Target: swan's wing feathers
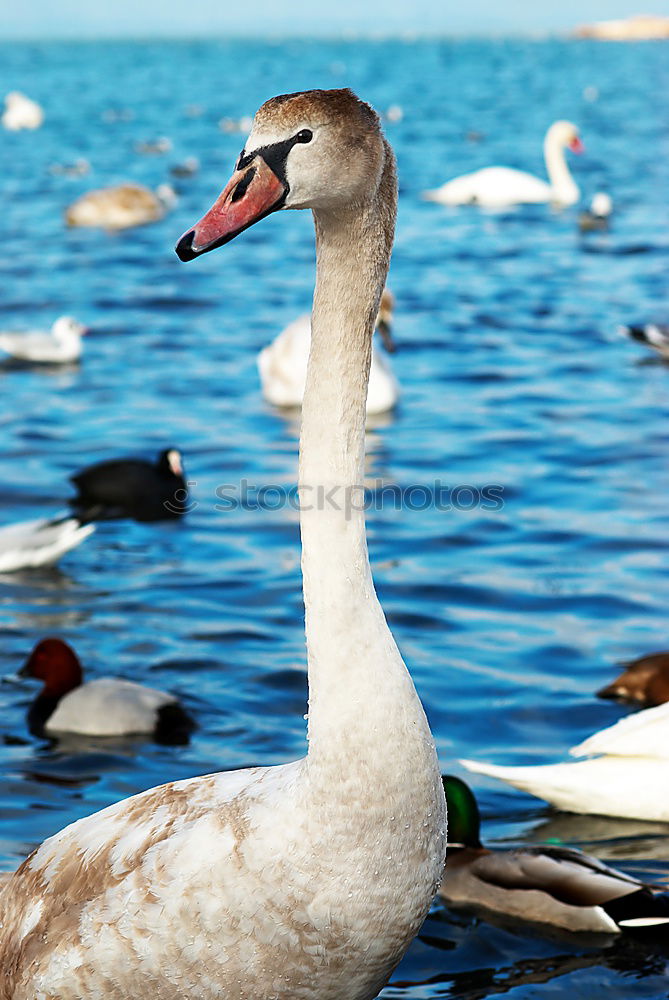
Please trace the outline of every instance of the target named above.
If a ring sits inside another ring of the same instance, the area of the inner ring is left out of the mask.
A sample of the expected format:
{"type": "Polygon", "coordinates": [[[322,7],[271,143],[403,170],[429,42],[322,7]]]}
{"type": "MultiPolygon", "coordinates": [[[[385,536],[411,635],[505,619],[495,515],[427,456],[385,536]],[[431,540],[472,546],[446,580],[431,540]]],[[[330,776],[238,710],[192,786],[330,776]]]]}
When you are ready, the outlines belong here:
{"type": "Polygon", "coordinates": [[[272,786],[271,772],[281,772],[281,768],[254,768],[169,783],[136,795],[75,822],[44,842],[0,888],[0,907],[8,933],[0,937],[0,960],[3,970],[30,962],[37,966],[49,962],[53,941],[41,932],[46,926],[63,940],[63,947],[76,949],[78,941],[96,942],[101,949],[114,933],[119,914],[127,913],[131,929],[137,906],[143,928],[155,921],[155,933],[165,933],[160,922],[165,901],[197,890],[197,879],[210,880],[234,856],[251,827],[254,802],[264,789],[265,777],[272,786]]]}
{"type": "Polygon", "coordinates": [[[596,754],[606,754],[615,756],[646,757],[669,759],[669,702],[630,715],[620,720],[612,726],[594,734],[569,751],[572,756],[586,756],[596,754]]]}

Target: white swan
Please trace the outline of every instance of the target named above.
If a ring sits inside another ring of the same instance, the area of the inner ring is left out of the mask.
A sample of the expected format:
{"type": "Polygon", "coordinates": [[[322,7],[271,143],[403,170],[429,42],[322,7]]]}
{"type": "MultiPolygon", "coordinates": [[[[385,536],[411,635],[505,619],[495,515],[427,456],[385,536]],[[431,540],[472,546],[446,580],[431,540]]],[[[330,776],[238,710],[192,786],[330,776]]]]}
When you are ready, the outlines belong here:
{"type": "Polygon", "coordinates": [[[6,573],[28,568],[34,568],[55,563],[61,556],[78,545],[94,531],[94,525],[82,525],[78,519],[66,517],[53,519],[37,519],[12,524],[0,528],[0,573],[6,573]]]}
{"type": "Polygon", "coordinates": [[[24,332],[0,331],[0,350],[15,359],[34,363],[61,364],[71,363],[79,360],[83,350],[82,337],[88,330],[85,326],[69,316],[62,316],[54,322],[49,332],[35,331],[24,332]]]}
{"type": "Polygon", "coordinates": [[[483,764],[469,760],[460,762],[471,771],[497,778],[547,801],[566,811],[632,818],[652,821],[669,822],[669,798],[666,793],[669,782],[669,702],[636,713],[593,735],[569,751],[572,756],[588,758],[583,760],[558,764],[514,767],[483,764]]]}
{"type": "Polygon", "coordinates": [[[477,204],[485,207],[500,208],[525,203],[552,203],[564,206],[572,205],[578,201],[580,192],[570,173],[565,157],[565,147],[578,154],[583,150],[577,127],[568,121],[556,121],[549,127],[544,140],[544,153],[548,182],[525,172],[510,168],[494,166],[461,176],[447,182],[438,189],[424,192],[424,199],[448,205],[477,204]]]}
{"type": "MultiPolygon", "coordinates": [[[[263,395],[273,405],[284,407],[301,407],[306,381],[307,367],[311,338],[311,315],[305,314],[300,316],[282,331],[271,344],[260,351],[257,360],[263,395]]],[[[378,351],[373,343],[366,411],[369,416],[386,412],[395,406],[399,397],[399,386],[387,359],[378,351]]],[[[394,302],[392,294],[386,287],[382,295],[376,325],[387,347],[393,343],[388,339],[394,302]]]]}
{"type": "Polygon", "coordinates": [[[127,183],[119,185],[91,191],[81,196],[65,210],[65,221],[69,227],[97,227],[112,230],[119,230],[147,224],[162,219],[168,210],[172,208],[176,201],[176,193],[169,184],[161,184],[155,192],[144,186],[136,183],[127,183]]]}
{"type": "Polygon", "coordinates": [[[37,129],[44,123],[44,112],[39,104],[18,91],[8,93],[5,97],[5,108],[1,120],[4,127],[8,130],[37,129]]]}
{"type": "Polygon", "coordinates": [[[373,325],[388,266],[394,228],[396,189],[393,154],[381,134],[377,115],[347,90],[306,92],[272,99],[260,108],[234,175],[210,212],[178,242],[177,253],[185,261],[227,242],[258,219],[280,208],[311,208],[314,212],[318,258],[310,361],[303,407],[299,476],[309,682],[309,753],[295,763],[203,776],[149,790],[77,822],[43,843],[2,887],[0,953],[4,994],[16,1000],[113,996],[121,1000],[183,1000],[184,995],[204,1000],[373,1000],[420,926],[441,879],[445,846],[445,804],[434,743],[419,700],[375,594],[367,552],[363,512],[335,501],[363,481],[365,403],[373,325]]]}

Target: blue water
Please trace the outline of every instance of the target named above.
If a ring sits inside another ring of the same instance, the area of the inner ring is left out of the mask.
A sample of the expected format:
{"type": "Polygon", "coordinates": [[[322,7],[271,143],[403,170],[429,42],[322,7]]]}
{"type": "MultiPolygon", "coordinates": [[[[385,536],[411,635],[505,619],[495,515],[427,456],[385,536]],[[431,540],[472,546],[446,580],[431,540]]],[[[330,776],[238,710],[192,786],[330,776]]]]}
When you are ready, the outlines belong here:
{"type": "MultiPolygon", "coordinates": [[[[429,714],[444,769],[457,770],[460,756],[511,763],[550,761],[627,710],[593,698],[620,660],[667,647],[669,512],[669,373],[666,366],[616,334],[617,323],[668,319],[669,239],[669,48],[661,43],[620,46],[562,42],[272,42],[0,45],[0,92],[22,89],[44,104],[47,122],[37,133],[2,133],[0,186],[5,245],[0,260],[0,327],[46,326],[67,312],[92,326],[81,365],[60,372],[0,366],[0,524],[48,514],[65,507],[70,472],[101,458],[181,448],[196,508],[179,523],[107,522],[55,570],[0,577],[2,744],[0,748],[0,862],[12,868],[47,835],[114,800],[166,780],[253,763],[278,763],[304,753],[306,697],[297,521],[294,511],[216,510],[216,487],[294,483],[298,425],[262,402],[255,366],[256,352],[309,304],[313,281],[313,239],[309,213],[277,214],[225,249],[185,266],[174,256],[173,242],[206,210],[228,177],[244,137],[219,130],[218,119],[249,114],[272,94],[307,88],[350,86],[382,111],[399,104],[405,117],[385,127],[399,161],[402,194],[390,285],[397,299],[395,370],[402,386],[401,406],[369,431],[369,476],[400,485],[503,487],[501,510],[371,510],[367,523],[377,591],[429,714]],[[90,675],[115,673],[178,692],[201,724],[189,747],[160,747],[146,743],[48,746],[28,736],[24,716],[34,688],[12,676],[37,638],[58,633],[75,645],[90,675]],[[610,191],[617,209],[610,233],[579,235],[575,209],[557,213],[539,206],[497,215],[422,203],[419,193],[463,171],[499,161],[542,174],[541,140],[547,124],[559,116],[579,123],[588,152],[572,164],[585,199],[601,188],[610,191]],[[130,179],[158,185],[173,164],[195,155],[201,172],[181,182],[177,208],[158,224],[116,235],[64,229],[61,211],[85,189],[130,179]],[[135,142],[169,136],[174,150],[163,156],[140,156],[135,142]],[[73,179],[48,169],[81,157],[91,160],[91,174],[73,179]]],[[[596,946],[542,940],[454,916],[438,904],[382,997],[584,997],[655,998],[668,996],[663,953],[632,941],[596,946]]],[[[669,875],[667,827],[558,814],[528,795],[477,781],[487,839],[497,843],[557,839],[584,847],[637,874],[669,875]]]]}

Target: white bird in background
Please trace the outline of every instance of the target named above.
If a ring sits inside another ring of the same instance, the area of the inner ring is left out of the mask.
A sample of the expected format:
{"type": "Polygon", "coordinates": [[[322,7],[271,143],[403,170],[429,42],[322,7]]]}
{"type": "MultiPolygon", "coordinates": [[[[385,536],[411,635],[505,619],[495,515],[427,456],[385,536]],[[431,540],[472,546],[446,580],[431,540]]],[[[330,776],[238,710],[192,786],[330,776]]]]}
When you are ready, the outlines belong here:
{"type": "Polygon", "coordinates": [[[162,184],[154,191],[142,185],[133,182],[91,191],[83,195],[65,210],[65,221],[69,227],[96,227],[112,230],[120,230],[146,224],[160,220],[176,204],[177,196],[170,184],[162,184]]]}
{"type": "Polygon", "coordinates": [[[587,759],[555,764],[527,766],[500,766],[465,760],[460,761],[470,771],[497,778],[547,801],[559,808],[572,812],[604,815],[663,822],[669,822],[669,799],[664,792],[669,785],[669,702],[636,713],[593,735],[568,752],[573,756],[587,759]]]}
{"type": "Polygon", "coordinates": [[[64,554],[77,546],[94,531],[94,525],[82,525],[77,518],[62,517],[51,519],[36,519],[0,527],[0,573],[6,573],[53,564],[64,554]]]}
{"type": "MultiPolygon", "coordinates": [[[[272,404],[283,407],[301,407],[306,381],[308,360],[311,341],[311,314],[303,314],[291,323],[266,347],[258,353],[257,361],[263,396],[272,404]]],[[[368,416],[386,412],[395,406],[399,397],[399,386],[388,360],[373,343],[370,375],[366,409],[368,416]]],[[[392,353],[395,349],[390,332],[394,302],[392,294],[386,287],[383,292],[376,322],[376,327],[387,350],[392,353]]]]}
{"type": "Polygon", "coordinates": [[[85,326],[69,316],[62,316],[54,322],[50,331],[30,331],[24,332],[0,331],[0,351],[3,351],[13,359],[32,363],[53,364],[63,364],[75,362],[80,358],[83,349],[82,336],[88,331],[85,326]]]}
{"type": "Polygon", "coordinates": [[[613,208],[613,203],[609,194],[600,190],[592,198],[589,209],[580,213],[578,219],[578,223],[579,229],[583,232],[596,231],[604,231],[608,229],[613,208]]]}
{"type": "Polygon", "coordinates": [[[376,113],[348,90],[316,91],[275,97],[260,108],[234,174],[211,210],[178,241],[177,253],[184,262],[224,244],[275,209],[312,209],[317,232],[317,271],[312,340],[300,440],[299,489],[307,500],[320,485],[335,502],[299,505],[309,686],[308,750],[305,757],[291,763],[195,777],[145,791],[76,822],[45,841],[1,886],[0,964],[4,994],[12,999],[114,997],[118,1000],[217,1000],[374,1000],[423,923],[442,877],[446,842],[446,808],[435,745],[419,699],[376,596],[367,550],[364,511],[335,501],[364,480],[365,399],[374,318],[387,273],[394,230],[397,190],[393,153],[382,135],[376,113]]]}
{"type": "Polygon", "coordinates": [[[495,166],[457,177],[434,190],[423,192],[424,199],[447,205],[477,204],[484,207],[501,208],[527,203],[552,203],[563,207],[577,203],[580,192],[570,173],[565,157],[566,147],[576,154],[584,151],[578,128],[569,121],[555,121],[549,128],[544,139],[544,153],[548,182],[524,171],[506,167],[495,166]]]}
{"type": "Polygon", "coordinates": [[[5,109],[1,119],[3,125],[7,130],[38,129],[44,121],[44,112],[39,104],[17,91],[7,93],[5,100],[5,109]]]}

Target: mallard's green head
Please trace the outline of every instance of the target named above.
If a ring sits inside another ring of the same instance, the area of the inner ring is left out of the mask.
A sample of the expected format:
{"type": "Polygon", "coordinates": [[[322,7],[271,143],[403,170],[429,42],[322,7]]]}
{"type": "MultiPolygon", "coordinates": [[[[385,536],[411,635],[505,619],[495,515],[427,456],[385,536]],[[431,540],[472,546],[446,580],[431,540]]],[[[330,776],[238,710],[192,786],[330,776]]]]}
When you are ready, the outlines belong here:
{"type": "Polygon", "coordinates": [[[461,846],[475,848],[481,848],[480,835],[480,814],[474,794],[466,783],[458,777],[450,775],[443,775],[442,780],[447,804],[448,826],[448,846],[461,846]]]}

